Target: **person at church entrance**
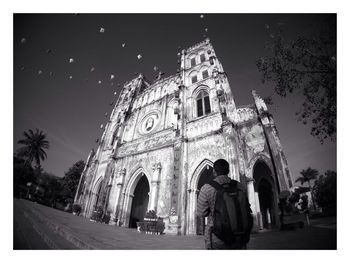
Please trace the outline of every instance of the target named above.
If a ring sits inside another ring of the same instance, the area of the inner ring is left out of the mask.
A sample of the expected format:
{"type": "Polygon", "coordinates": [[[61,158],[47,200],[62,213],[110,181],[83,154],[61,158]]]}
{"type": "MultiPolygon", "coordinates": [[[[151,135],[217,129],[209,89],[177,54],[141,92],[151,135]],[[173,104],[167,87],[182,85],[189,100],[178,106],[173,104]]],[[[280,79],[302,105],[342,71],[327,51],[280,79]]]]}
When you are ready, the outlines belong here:
{"type": "Polygon", "coordinates": [[[220,159],[214,162],[214,167],[213,172],[214,178],[210,183],[206,184],[201,188],[198,199],[197,210],[197,215],[201,217],[208,217],[208,222],[205,229],[205,247],[208,249],[245,249],[250,238],[250,234],[253,224],[253,219],[251,212],[250,205],[245,190],[240,182],[232,180],[228,177],[229,171],[229,164],[225,159],[220,159]]]}

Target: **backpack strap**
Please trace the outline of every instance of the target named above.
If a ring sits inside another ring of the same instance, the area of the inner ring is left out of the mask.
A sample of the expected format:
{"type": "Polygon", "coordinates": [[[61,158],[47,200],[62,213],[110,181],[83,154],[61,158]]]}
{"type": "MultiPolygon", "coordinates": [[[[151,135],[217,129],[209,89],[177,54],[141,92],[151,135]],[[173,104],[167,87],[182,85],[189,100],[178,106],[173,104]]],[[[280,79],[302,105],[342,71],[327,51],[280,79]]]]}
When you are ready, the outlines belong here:
{"type": "Polygon", "coordinates": [[[234,180],[232,180],[228,183],[220,184],[217,182],[213,180],[212,181],[208,183],[210,185],[216,189],[217,191],[222,189],[223,187],[223,185],[229,185],[234,188],[236,189],[238,184],[238,182],[234,180]]]}
{"type": "Polygon", "coordinates": [[[216,189],[217,191],[222,189],[224,187],[222,185],[217,182],[213,180],[212,181],[208,183],[210,185],[216,189]]]}

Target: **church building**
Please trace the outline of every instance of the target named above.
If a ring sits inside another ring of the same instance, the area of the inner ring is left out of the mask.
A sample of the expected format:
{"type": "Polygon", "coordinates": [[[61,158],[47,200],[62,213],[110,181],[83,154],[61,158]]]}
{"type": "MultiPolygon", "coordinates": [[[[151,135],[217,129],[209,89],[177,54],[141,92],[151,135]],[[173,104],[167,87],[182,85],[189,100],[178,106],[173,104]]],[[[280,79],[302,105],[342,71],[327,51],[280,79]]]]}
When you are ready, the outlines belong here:
{"type": "Polygon", "coordinates": [[[179,67],[177,74],[164,78],[159,78],[151,84],[143,74],[124,84],[110,117],[96,151],[91,151],[81,177],[74,201],[82,206],[82,216],[91,217],[92,213],[98,206],[111,215],[110,223],[122,227],[135,228],[138,221],[142,221],[147,211],[153,210],[165,221],[165,233],[187,235],[203,234],[205,222],[196,216],[197,199],[200,188],[212,178],[213,163],[218,159],[226,159],[230,165],[229,177],[239,181],[245,186],[254,217],[254,225],[256,229],[279,227],[278,206],[278,197],[280,192],[288,190],[293,186],[287,163],[273,118],[264,101],[256,92],[252,90],[252,104],[247,106],[236,106],[226,73],[216,55],[210,40],[207,39],[178,53],[179,67]]]}

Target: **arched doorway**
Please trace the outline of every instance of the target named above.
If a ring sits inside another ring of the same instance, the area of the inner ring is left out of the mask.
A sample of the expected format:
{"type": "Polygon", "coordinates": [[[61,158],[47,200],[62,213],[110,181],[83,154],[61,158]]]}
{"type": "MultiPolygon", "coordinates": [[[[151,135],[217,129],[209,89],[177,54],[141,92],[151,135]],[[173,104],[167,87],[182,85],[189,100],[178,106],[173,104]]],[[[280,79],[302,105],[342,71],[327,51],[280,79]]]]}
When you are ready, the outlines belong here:
{"type": "Polygon", "coordinates": [[[99,185],[97,187],[96,195],[96,199],[93,206],[93,210],[96,210],[100,200],[101,196],[102,185],[102,181],[100,181],[99,185]]]}
{"type": "Polygon", "coordinates": [[[134,191],[133,196],[132,204],[130,214],[129,227],[132,228],[136,228],[137,226],[136,222],[142,221],[147,211],[148,205],[150,188],[147,177],[143,174],[142,175],[137,184],[134,191]]]}
{"type": "Polygon", "coordinates": [[[258,194],[259,203],[260,209],[260,214],[258,214],[260,224],[260,228],[269,228],[275,226],[277,222],[277,212],[276,195],[276,191],[273,179],[271,173],[271,171],[267,165],[263,162],[258,162],[254,168],[253,177],[255,181],[255,190],[258,194]]]}
{"type": "Polygon", "coordinates": [[[272,187],[270,183],[265,179],[262,179],[259,184],[258,187],[258,191],[260,206],[260,208],[262,219],[263,228],[268,228],[272,225],[274,225],[273,209],[273,198],[272,187]]]}
{"type": "MultiPolygon", "coordinates": [[[[198,182],[197,187],[198,193],[203,185],[208,183],[213,180],[213,168],[208,163],[202,170],[200,173],[198,182]]],[[[201,218],[197,216],[196,217],[196,234],[199,235],[204,235],[204,231],[206,223],[206,222],[205,218],[201,218]]],[[[197,198],[198,200],[198,196],[197,194],[197,198]]]]}
{"type": "Polygon", "coordinates": [[[95,184],[90,195],[89,201],[87,207],[87,215],[90,217],[95,209],[96,211],[100,199],[102,195],[102,185],[103,179],[101,178],[99,178],[97,182],[95,184]]]}

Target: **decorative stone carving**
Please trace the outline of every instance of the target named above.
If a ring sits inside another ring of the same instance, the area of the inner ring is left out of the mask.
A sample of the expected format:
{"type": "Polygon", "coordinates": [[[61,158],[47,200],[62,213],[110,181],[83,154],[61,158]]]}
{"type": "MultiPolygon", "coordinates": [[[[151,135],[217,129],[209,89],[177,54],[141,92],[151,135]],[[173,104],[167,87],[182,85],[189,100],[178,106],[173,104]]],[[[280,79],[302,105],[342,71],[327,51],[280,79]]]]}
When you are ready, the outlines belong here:
{"type": "Polygon", "coordinates": [[[125,168],[121,169],[118,173],[118,176],[116,180],[117,186],[119,186],[123,185],[124,179],[126,173],[126,169],[125,168]]]}
{"type": "Polygon", "coordinates": [[[267,117],[263,117],[262,119],[261,117],[262,124],[265,125],[269,124],[269,119],[267,117]]]}
{"type": "Polygon", "coordinates": [[[155,163],[155,165],[154,163],[152,167],[153,173],[152,182],[157,182],[157,184],[160,180],[160,179],[161,163],[155,163]]]}
{"type": "Polygon", "coordinates": [[[262,152],[264,149],[265,144],[265,140],[263,131],[262,127],[258,125],[254,125],[252,128],[245,137],[246,144],[256,153],[262,152]]]}
{"type": "Polygon", "coordinates": [[[236,109],[236,114],[234,114],[235,122],[243,122],[248,121],[254,119],[256,119],[256,113],[253,109],[249,108],[240,108],[236,109]]]}
{"type": "Polygon", "coordinates": [[[139,134],[144,135],[146,135],[156,130],[156,129],[159,124],[161,116],[161,113],[158,111],[151,111],[153,112],[149,113],[141,119],[141,120],[138,124],[138,130],[139,134]]]}
{"type": "Polygon", "coordinates": [[[259,96],[257,94],[255,90],[254,91],[253,89],[252,94],[255,100],[255,104],[260,114],[267,111],[267,107],[266,104],[263,99],[259,96]]]}
{"type": "Polygon", "coordinates": [[[137,142],[131,143],[127,143],[123,145],[119,148],[118,157],[121,157],[127,155],[136,153],[142,151],[151,149],[155,147],[160,147],[166,145],[170,143],[174,140],[174,134],[171,130],[171,132],[167,131],[165,131],[158,134],[150,139],[142,140],[137,142]]]}
{"type": "Polygon", "coordinates": [[[219,130],[221,127],[222,122],[221,117],[218,113],[214,115],[208,116],[208,117],[193,121],[187,125],[187,134],[188,138],[194,137],[203,134],[217,130],[219,130]]]}

